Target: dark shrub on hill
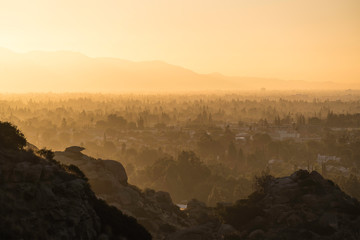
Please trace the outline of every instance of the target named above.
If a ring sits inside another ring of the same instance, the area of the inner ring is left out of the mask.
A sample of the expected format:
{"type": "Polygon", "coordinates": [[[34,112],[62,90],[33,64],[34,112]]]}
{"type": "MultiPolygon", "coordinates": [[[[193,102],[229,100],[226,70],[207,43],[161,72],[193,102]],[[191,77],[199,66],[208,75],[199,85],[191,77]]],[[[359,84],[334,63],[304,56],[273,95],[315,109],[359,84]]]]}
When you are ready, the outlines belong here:
{"type": "Polygon", "coordinates": [[[266,193],[267,190],[269,186],[274,179],[275,178],[271,175],[263,171],[261,176],[255,176],[254,181],[254,186],[255,190],[262,193],[266,193]]]}
{"type": "Polygon", "coordinates": [[[38,152],[39,155],[45,158],[50,161],[53,160],[55,155],[53,151],[49,149],[43,148],[44,149],[40,149],[38,152]]]}
{"type": "Polygon", "coordinates": [[[8,122],[1,122],[0,120],[0,148],[15,150],[23,149],[26,144],[26,139],[21,131],[15,126],[8,122]]]}
{"type": "Polygon", "coordinates": [[[264,213],[261,208],[260,208],[251,202],[251,201],[243,199],[244,200],[238,200],[233,206],[225,207],[218,206],[217,209],[220,217],[223,221],[224,222],[233,226],[238,229],[240,229],[244,226],[249,222],[254,219],[258,216],[264,216],[264,213]]]}
{"type": "Polygon", "coordinates": [[[136,219],[123,214],[114,207],[106,204],[106,202],[100,199],[96,199],[94,205],[94,209],[100,218],[102,222],[102,226],[107,226],[111,229],[114,236],[120,235],[125,237],[128,239],[137,239],[148,240],[152,239],[151,235],[145,230],[145,228],[138,224],[136,219]]]}
{"type": "Polygon", "coordinates": [[[76,165],[71,164],[67,166],[64,166],[65,170],[66,170],[71,173],[82,179],[86,181],[88,181],[88,179],[85,175],[76,165]]]}

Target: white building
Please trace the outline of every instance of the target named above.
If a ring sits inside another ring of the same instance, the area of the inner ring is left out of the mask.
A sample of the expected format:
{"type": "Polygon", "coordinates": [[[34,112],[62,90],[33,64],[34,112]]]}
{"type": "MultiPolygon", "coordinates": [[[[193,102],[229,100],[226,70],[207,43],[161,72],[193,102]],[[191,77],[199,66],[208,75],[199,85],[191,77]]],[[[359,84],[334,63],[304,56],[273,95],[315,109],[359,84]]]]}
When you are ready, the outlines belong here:
{"type": "Polygon", "coordinates": [[[318,154],[317,161],[319,164],[326,163],[329,161],[331,161],[340,162],[341,158],[339,157],[334,156],[322,155],[318,154]]]}

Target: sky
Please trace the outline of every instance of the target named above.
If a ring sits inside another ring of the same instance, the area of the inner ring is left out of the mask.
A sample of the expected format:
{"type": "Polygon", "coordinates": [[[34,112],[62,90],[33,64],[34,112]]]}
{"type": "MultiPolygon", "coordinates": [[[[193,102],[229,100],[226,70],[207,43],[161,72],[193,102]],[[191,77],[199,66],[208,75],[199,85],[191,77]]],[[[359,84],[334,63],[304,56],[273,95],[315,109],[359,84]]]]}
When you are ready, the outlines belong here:
{"type": "Polygon", "coordinates": [[[65,50],[80,52],[92,57],[113,57],[136,61],[159,60],[188,68],[200,73],[211,73],[216,72],[231,76],[265,77],[291,80],[360,82],[360,0],[354,0],[136,0],[5,0],[0,0],[0,46],[18,52],[26,52],[36,50],[54,51],[65,50]]]}

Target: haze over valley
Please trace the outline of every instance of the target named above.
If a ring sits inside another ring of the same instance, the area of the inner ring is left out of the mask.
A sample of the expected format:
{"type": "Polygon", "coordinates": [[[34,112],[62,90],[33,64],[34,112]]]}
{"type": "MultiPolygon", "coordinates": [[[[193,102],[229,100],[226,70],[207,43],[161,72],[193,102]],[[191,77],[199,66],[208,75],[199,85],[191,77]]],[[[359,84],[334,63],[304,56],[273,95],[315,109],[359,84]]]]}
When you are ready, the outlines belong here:
{"type": "Polygon", "coordinates": [[[358,240],[360,234],[360,1],[356,0],[256,0],[196,0],[78,1],[19,0],[0,3],[0,239],[109,240],[321,240],[358,240]]]}
{"type": "Polygon", "coordinates": [[[130,92],[164,92],[169,91],[173,92],[221,90],[258,90],[262,88],[270,90],[328,90],[358,88],[358,84],[347,84],[339,82],[321,81],[315,82],[300,80],[287,80],[251,77],[231,77],[216,73],[210,74],[200,74],[182,67],[168,64],[161,61],[134,62],[115,58],[91,58],[79,53],[66,51],[50,52],[36,51],[23,54],[16,53],[2,48],[0,54],[1,65],[0,72],[1,79],[6,80],[7,84],[2,87],[1,92],[24,92],[23,88],[30,92],[105,92],[109,93],[130,92]]]}

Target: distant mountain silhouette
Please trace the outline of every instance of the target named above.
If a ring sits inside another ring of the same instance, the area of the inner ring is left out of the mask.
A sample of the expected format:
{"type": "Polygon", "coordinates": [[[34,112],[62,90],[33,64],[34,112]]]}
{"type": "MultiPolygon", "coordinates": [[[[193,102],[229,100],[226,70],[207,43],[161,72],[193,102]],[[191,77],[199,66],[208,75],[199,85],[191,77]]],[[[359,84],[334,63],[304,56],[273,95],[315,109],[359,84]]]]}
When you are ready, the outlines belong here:
{"type": "Polygon", "coordinates": [[[245,77],[229,77],[218,73],[208,74],[200,74],[182,67],[177,66],[158,61],[135,62],[113,58],[92,58],[76,52],[61,51],[51,52],[35,51],[21,54],[12,52],[6,49],[0,49],[0,80],[2,84],[2,91],[32,91],[36,92],[43,91],[104,92],[143,91],[183,91],[192,90],[196,91],[217,90],[257,90],[264,88],[271,90],[304,89],[344,89],[349,87],[330,82],[289,81],[277,79],[272,79],[245,77]]]}

